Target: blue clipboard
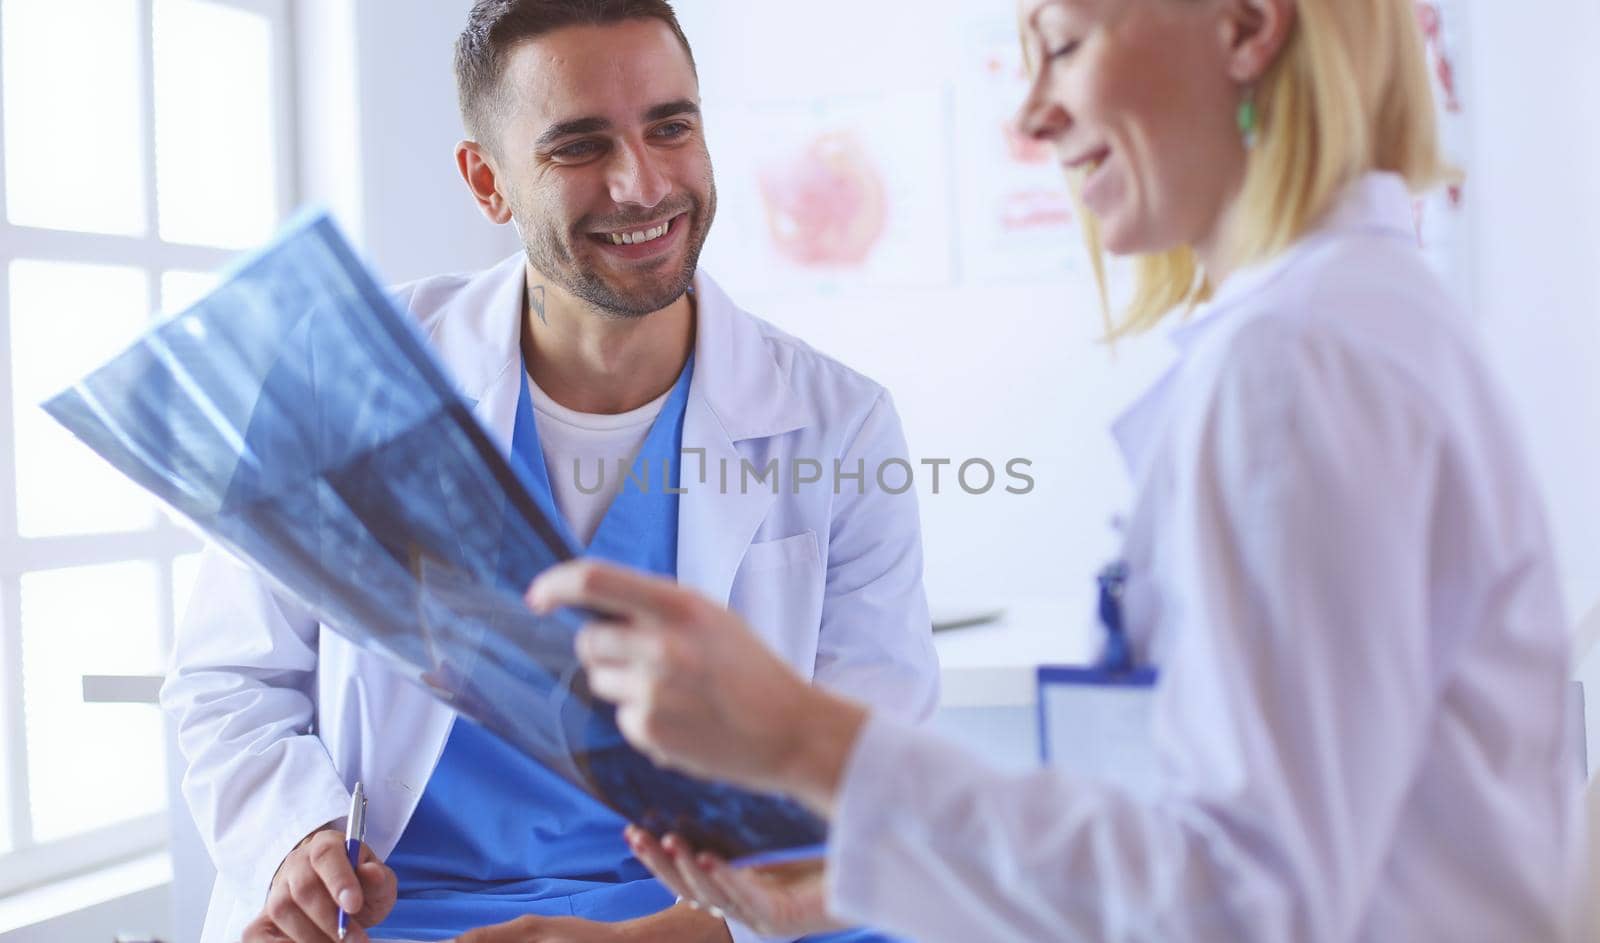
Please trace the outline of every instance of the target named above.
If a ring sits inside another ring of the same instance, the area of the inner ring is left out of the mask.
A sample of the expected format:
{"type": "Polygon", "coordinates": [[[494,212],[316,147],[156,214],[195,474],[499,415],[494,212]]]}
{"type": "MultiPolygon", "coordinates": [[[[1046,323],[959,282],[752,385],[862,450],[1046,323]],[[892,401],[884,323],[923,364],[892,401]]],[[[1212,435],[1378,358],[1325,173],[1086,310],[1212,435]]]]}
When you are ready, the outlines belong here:
{"type": "Polygon", "coordinates": [[[1153,794],[1160,780],[1158,759],[1152,735],[1152,703],[1159,672],[1151,667],[1118,672],[1096,667],[1070,666],[1041,666],[1037,671],[1037,693],[1036,702],[1040,757],[1045,764],[1084,781],[1120,788],[1138,794],[1153,794]]]}

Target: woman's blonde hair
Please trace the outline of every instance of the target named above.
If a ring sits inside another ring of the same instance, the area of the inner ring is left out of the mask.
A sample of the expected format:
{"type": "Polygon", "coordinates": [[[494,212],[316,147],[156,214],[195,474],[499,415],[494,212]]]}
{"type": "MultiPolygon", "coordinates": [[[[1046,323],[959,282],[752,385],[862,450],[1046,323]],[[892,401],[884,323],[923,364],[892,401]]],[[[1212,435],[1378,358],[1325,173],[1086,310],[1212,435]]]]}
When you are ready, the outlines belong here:
{"type": "MultiPolygon", "coordinates": [[[[1414,0],[1295,0],[1296,20],[1282,52],[1254,89],[1260,131],[1249,156],[1243,186],[1225,239],[1227,256],[1234,267],[1268,259],[1298,241],[1329,211],[1352,181],[1372,170],[1395,172],[1417,193],[1459,177],[1441,157],[1433,90],[1414,0]]],[[[1107,301],[1102,245],[1096,221],[1079,203],[1079,210],[1107,321],[1107,339],[1113,340],[1145,332],[1175,309],[1188,309],[1210,297],[1211,288],[1193,251],[1187,247],[1137,257],[1134,295],[1120,317],[1113,322],[1107,301]]]]}

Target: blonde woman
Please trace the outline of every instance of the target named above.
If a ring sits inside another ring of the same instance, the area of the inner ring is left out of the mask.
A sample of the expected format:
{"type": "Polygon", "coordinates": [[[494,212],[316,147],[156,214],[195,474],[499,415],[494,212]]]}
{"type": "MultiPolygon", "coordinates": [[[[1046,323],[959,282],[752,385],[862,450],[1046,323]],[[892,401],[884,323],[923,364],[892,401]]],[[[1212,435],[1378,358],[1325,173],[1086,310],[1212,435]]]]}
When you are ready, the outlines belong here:
{"type": "Polygon", "coordinates": [[[801,682],[722,607],[667,584],[586,562],[548,574],[530,590],[532,606],[585,605],[621,617],[579,637],[595,692],[618,703],[623,731],[652,756],[692,772],[796,796],[833,822],[824,865],[749,872],[629,830],[636,851],[681,894],[779,936],[863,922],[928,943],[1005,940],[1524,941],[1567,939],[1576,789],[1564,758],[1565,623],[1539,503],[1514,432],[1463,316],[1418,255],[1410,195],[1441,180],[1431,100],[1412,0],[1023,0],[1023,34],[1035,71],[1021,123],[1077,174],[1105,251],[1140,257],[1140,292],[1114,334],[1132,334],[1193,312],[1175,334],[1182,360],[1116,427],[1138,490],[1125,546],[1127,629],[1139,660],[1159,666],[1152,731],[1163,781],[1146,799],[1054,771],[994,773],[928,733],[898,725],[801,682]]]}

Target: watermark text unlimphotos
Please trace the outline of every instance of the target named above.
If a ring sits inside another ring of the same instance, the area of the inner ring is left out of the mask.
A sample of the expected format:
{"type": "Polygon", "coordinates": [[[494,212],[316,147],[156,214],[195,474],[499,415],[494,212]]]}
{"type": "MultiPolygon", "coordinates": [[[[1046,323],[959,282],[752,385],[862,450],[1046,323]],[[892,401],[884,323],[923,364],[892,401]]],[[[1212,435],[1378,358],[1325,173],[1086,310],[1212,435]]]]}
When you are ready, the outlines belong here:
{"type": "Polygon", "coordinates": [[[824,461],[810,458],[771,459],[762,464],[746,458],[709,460],[705,449],[682,449],[677,465],[670,459],[573,459],[570,468],[573,486],[581,493],[592,496],[619,485],[646,494],[685,494],[697,487],[714,487],[720,495],[761,492],[798,494],[810,488],[830,488],[833,495],[865,494],[870,487],[891,495],[903,495],[923,484],[933,496],[958,491],[973,496],[992,494],[1026,495],[1034,492],[1035,480],[1028,472],[1034,464],[1029,458],[1013,458],[999,463],[986,459],[923,458],[915,462],[906,458],[890,458],[870,463],[865,459],[824,461]],[[675,466],[681,473],[674,487],[675,466]]]}

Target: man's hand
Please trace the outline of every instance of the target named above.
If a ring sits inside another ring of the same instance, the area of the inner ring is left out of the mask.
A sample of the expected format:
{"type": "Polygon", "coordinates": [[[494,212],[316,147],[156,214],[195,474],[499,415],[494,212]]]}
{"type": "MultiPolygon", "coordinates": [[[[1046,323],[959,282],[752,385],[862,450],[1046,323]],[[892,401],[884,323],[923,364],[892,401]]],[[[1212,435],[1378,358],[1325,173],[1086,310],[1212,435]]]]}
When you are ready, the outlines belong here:
{"type": "Polygon", "coordinates": [[[731,943],[731,936],[724,921],[682,904],[649,917],[618,923],[599,923],[578,918],[526,916],[506,923],[471,931],[457,938],[453,943],[731,943]]]}
{"type": "Polygon", "coordinates": [[[799,937],[848,929],[848,925],[829,917],[826,907],[826,876],[823,860],[814,860],[736,870],[723,859],[708,853],[695,853],[682,839],[670,834],[659,842],[643,829],[629,825],[624,834],[635,856],[682,900],[744,924],[759,935],[769,937],[799,937]]]}
{"type": "Polygon", "coordinates": [[[396,875],[363,844],[358,868],[352,871],[345,850],[344,833],[326,827],[311,834],[288,855],[274,878],[264,911],[246,928],[241,943],[338,943],[337,915],[341,905],[351,917],[345,943],[367,943],[364,928],[379,924],[394,906],[397,894],[396,875]]]}

